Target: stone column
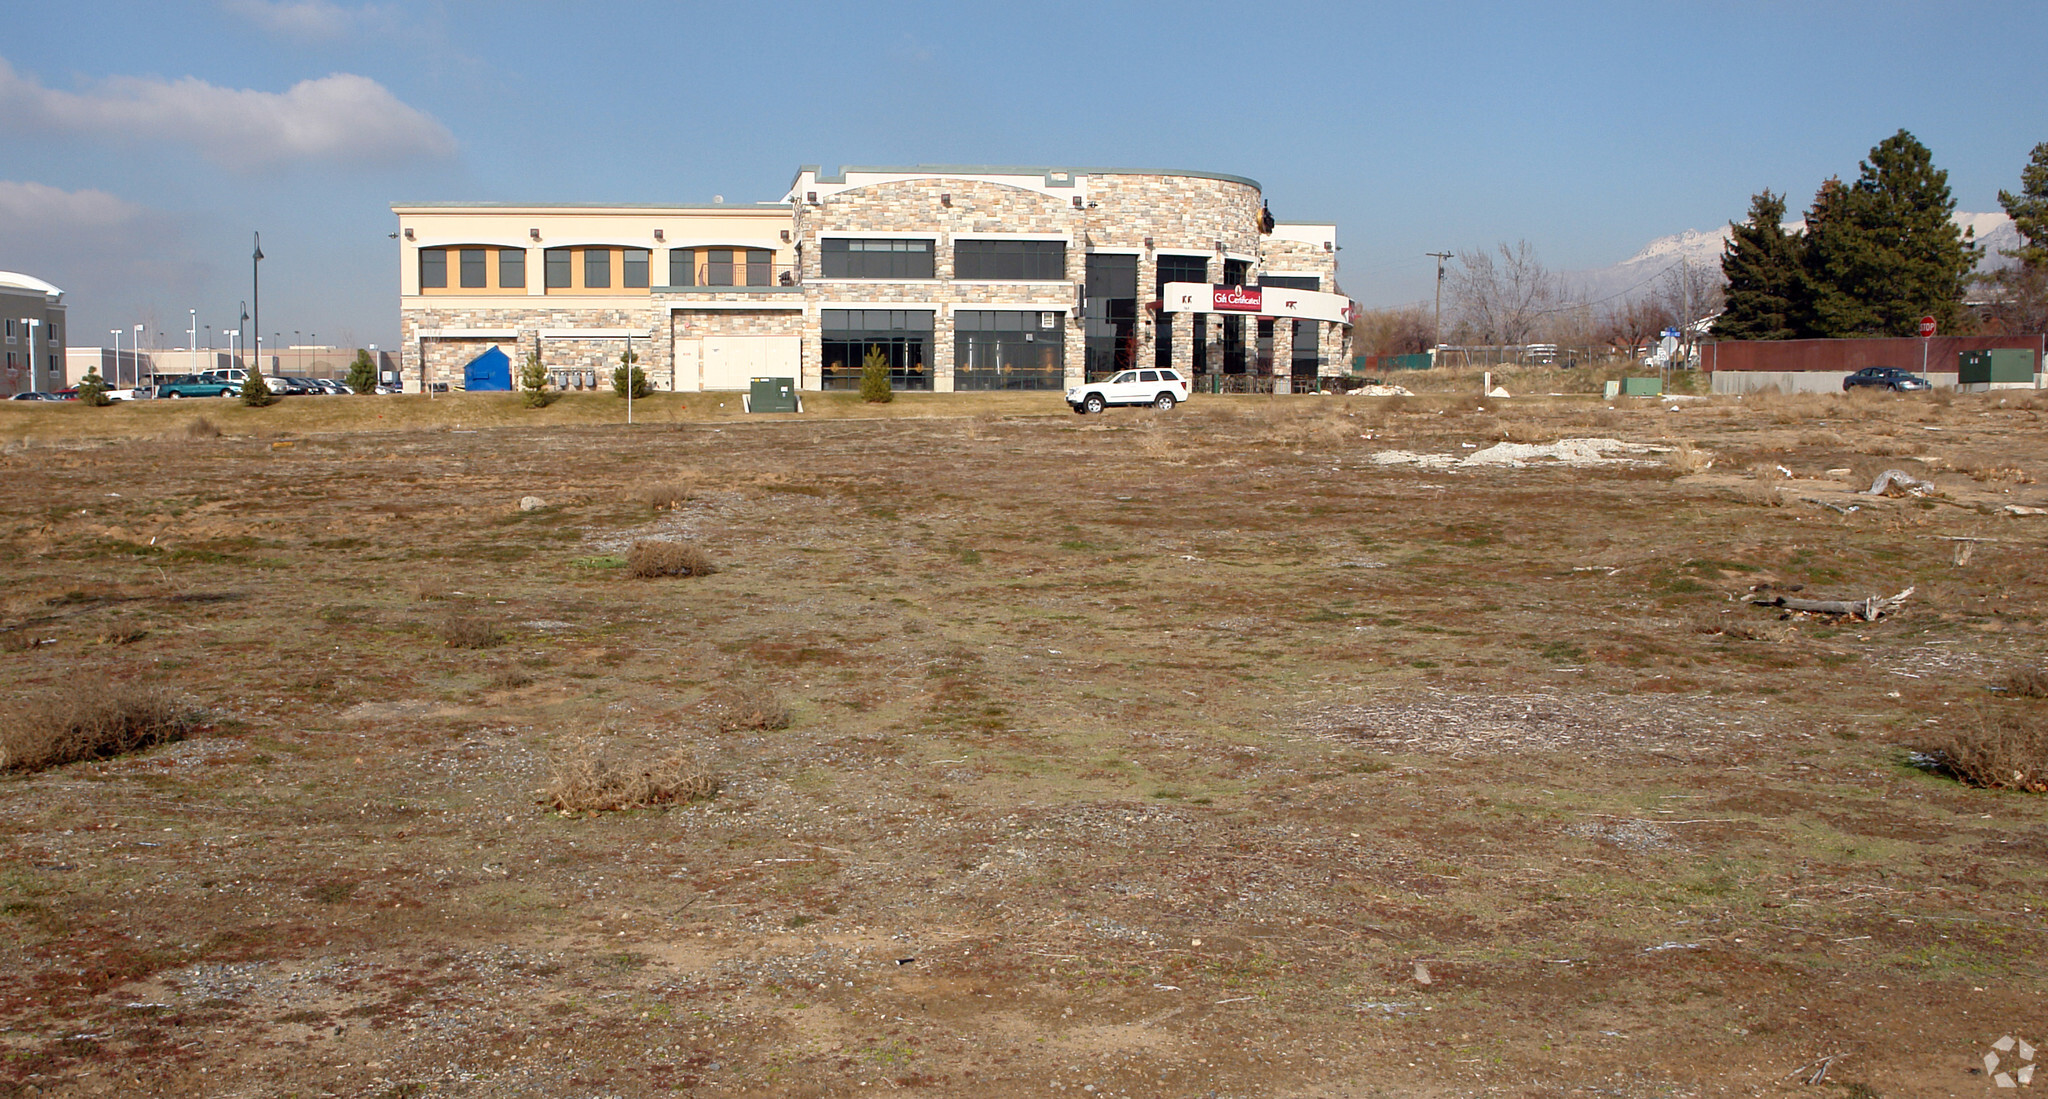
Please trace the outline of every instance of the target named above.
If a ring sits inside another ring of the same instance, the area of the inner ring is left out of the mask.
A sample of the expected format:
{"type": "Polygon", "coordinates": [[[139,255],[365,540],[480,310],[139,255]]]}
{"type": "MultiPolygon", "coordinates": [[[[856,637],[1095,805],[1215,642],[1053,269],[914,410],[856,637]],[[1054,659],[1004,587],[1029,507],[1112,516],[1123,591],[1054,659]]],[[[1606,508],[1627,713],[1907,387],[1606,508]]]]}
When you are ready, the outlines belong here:
{"type": "Polygon", "coordinates": [[[1293,319],[1284,317],[1278,317],[1273,319],[1272,355],[1272,368],[1275,380],[1274,389],[1275,394],[1290,394],[1292,387],[1293,319]]]}

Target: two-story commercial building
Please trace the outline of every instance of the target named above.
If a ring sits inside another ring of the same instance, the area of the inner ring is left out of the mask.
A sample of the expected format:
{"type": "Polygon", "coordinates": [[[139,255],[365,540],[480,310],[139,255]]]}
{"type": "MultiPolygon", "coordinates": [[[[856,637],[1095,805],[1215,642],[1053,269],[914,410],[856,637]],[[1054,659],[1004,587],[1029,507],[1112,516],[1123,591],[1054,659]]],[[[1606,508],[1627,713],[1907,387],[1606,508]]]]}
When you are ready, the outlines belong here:
{"type": "Polygon", "coordinates": [[[0,397],[28,391],[53,391],[65,386],[66,338],[66,310],[61,289],[41,279],[20,273],[0,271],[0,334],[0,354],[4,354],[4,369],[0,369],[0,397]]]}
{"type": "Polygon", "coordinates": [[[1202,376],[1261,378],[1283,393],[1300,379],[1345,372],[1353,306],[1338,287],[1334,225],[1275,222],[1255,181],[1218,172],[922,166],[799,171],[780,203],[701,206],[400,205],[402,356],[408,387],[464,383],[466,365],[495,347],[517,364],[536,354],[555,385],[605,387],[629,346],[657,388],[689,391],[744,389],[752,376],[794,377],[805,390],[855,388],[864,360],[879,353],[898,390],[1058,389],[1126,366],[1172,366],[1202,376]]]}

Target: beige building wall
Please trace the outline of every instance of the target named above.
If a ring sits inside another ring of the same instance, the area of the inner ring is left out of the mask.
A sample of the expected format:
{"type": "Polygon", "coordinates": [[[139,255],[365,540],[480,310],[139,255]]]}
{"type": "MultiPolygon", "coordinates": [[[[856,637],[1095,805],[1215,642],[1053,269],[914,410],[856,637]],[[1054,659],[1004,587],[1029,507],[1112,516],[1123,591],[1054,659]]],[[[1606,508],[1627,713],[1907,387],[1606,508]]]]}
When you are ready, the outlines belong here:
{"type": "Polygon", "coordinates": [[[463,365],[492,345],[503,349],[517,369],[535,349],[551,374],[608,387],[630,341],[638,365],[659,390],[676,387],[666,310],[658,301],[670,280],[672,253],[694,254],[699,249],[757,250],[771,252],[770,274],[792,271],[795,259],[788,208],[777,205],[647,206],[575,206],[418,204],[393,206],[400,221],[401,346],[398,353],[406,390],[419,392],[424,368],[427,383],[460,387],[463,365]],[[459,286],[459,251],[465,246],[490,249],[485,288],[459,286]],[[446,288],[421,287],[421,250],[449,249],[446,288]],[[584,286],[584,253],[592,248],[611,252],[611,287],[584,286]],[[501,287],[496,250],[524,250],[524,286],[501,287]],[[626,287],[620,256],[626,248],[648,251],[648,286],[626,287]],[[547,250],[569,249],[569,286],[548,286],[547,250]]]}

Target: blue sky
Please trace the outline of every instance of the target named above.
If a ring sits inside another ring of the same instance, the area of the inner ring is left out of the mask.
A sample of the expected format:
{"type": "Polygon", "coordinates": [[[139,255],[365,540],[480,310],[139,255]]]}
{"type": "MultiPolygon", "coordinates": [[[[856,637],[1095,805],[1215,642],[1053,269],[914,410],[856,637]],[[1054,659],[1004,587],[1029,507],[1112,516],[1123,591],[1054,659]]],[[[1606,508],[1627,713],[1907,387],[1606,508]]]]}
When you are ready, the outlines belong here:
{"type": "Polygon", "coordinates": [[[1852,175],[1871,146],[1903,126],[1931,147],[1963,210],[1991,211],[2048,130],[2048,78],[2029,51],[2048,36],[2048,6],[2035,3],[1518,3],[847,3],[439,3],[284,0],[154,3],[0,2],[0,265],[46,278],[69,290],[73,344],[103,342],[110,327],[184,331],[190,308],[219,329],[249,294],[250,232],[263,231],[263,328],[294,338],[389,346],[398,331],[394,200],[678,202],[775,200],[799,165],[961,163],[1203,168],[1260,179],[1278,218],[1338,222],[1345,289],[1369,307],[1425,300],[1435,268],[1421,253],[1527,239],[1554,270],[1606,267],[1658,236],[1739,219],[1758,188],[1789,192],[1796,212],[1829,174],[1852,175]]]}

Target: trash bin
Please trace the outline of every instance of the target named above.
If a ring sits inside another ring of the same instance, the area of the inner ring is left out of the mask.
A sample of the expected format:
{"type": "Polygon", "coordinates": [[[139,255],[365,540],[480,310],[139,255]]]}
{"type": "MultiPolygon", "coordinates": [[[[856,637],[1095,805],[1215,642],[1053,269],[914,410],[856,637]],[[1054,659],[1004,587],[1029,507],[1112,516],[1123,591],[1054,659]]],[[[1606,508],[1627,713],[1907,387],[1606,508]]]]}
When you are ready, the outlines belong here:
{"type": "Polygon", "coordinates": [[[793,378],[757,377],[751,379],[746,402],[746,410],[751,413],[796,413],[801,411],[800,401],[793,378]]]}

